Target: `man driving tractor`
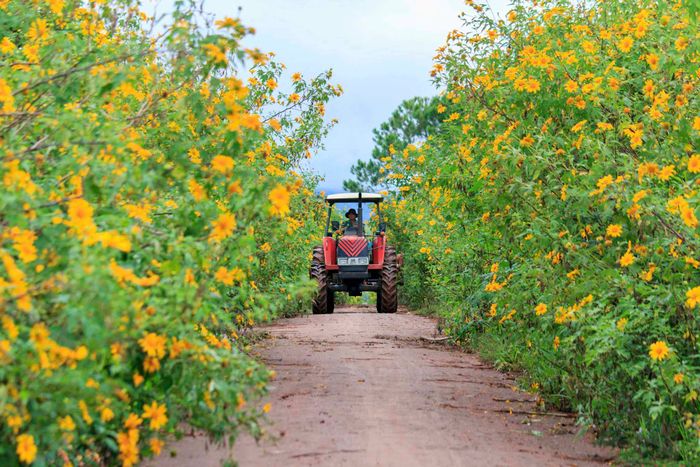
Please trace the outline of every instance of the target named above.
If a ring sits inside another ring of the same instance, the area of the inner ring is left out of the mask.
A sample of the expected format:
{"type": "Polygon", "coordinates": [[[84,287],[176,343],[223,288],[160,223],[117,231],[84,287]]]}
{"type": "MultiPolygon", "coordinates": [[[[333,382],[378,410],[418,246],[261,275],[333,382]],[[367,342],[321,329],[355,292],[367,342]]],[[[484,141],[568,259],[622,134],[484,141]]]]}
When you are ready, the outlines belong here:
{"type": "Polygon", "coordinates": [[[345,217],[349,219],[343,223],[342,230],[344,234],[347,229],[354,230],[356,234],[359,228],[359,224],[357,220],[357,213],[355,209],[351,208],[345,213],[345,217]]]}
{"type": "Polygon", "coordinates": [[[387,244],[386,225],[382,218],[380,204],[383,200],[383,196],[376,193],[349,192],[327,195],[328,210],[322,244],[314,247],[309,273],[311,278],[316,279],[318,286],[317,293],[312,302],[312,313],[317,314],[333,313],[336,293],[344,292],[351,296],[361,296],[363,292],[373,292],[377,294],[376,306],[379,313],[396,313],[398,304],[397,291],[399,270],[402,262],[394,247],[387,244]],[[331,219],[343,211],[336,210],[336,204],[357,203],[357,209],[351,208],[345,212],[346,221],[342,223],[331,219]],[[372,222],[366,225],[363,221],[365,213],[369,214],[371,220],[376,220],[376,229],[371,229],[372,222]]]}

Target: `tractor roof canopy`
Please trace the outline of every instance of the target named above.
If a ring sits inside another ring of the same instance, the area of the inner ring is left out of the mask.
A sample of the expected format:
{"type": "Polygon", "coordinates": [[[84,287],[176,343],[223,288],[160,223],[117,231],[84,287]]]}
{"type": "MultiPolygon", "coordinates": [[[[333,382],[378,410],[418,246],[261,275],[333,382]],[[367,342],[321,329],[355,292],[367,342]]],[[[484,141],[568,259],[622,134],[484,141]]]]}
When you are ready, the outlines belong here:
{"type": "Polygon", "coordinates": [[[383,201],[383,196],[379,194],[375,193],[368,193],[350,192],[345,193],[341,193],[333,194],[326,196],[326,201],[330,204],[352,202],[371,202],[378,203],[383,201]]]}

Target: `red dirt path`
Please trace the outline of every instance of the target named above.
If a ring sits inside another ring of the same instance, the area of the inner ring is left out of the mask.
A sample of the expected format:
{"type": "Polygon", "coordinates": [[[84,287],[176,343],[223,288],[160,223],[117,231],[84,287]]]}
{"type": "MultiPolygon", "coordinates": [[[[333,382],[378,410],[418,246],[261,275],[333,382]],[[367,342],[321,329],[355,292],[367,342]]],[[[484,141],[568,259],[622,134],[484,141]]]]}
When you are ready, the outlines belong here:
{"type": "MultiPolygon", "coordinates": [[[[351,466],[462,466],[602,465],[614,458],[614,451],[593,445],[589,437],[576,437],[575,419],[561,414],[554,416],[538,415],[533,395],[513,390],[514,379],[482,363],[477,356],[461,352],[444,345],[427,342],[420,337],[434,335],[435,320],[406,313],[393,315],[377,314],[370,308],[344,307],[332,314],[285,319],[263,328],[271,336],[258,345],[256,352],[279,375],[272,385],[269,400],[272,404],[267,436],[257,444],[247,435],[241,436],[232,452],[240,466],[346,465],[351,466]]],[[[231,454],[229,448],[208,446],[204,438],[186,438],[167,447],[163,455],[148,465],[205,467],[218,465],[231,454]],[[176,451],[176,457],[169,457],[169,451],[176,451]]]]}

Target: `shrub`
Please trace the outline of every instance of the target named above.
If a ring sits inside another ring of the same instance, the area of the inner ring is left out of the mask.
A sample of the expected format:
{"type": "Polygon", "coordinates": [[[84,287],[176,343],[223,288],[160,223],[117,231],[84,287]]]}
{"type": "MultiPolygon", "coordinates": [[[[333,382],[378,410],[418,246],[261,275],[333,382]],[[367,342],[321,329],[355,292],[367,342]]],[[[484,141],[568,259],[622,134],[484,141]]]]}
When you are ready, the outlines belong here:
{"type": "Polygon", "coordinates": [[[212,22],[191,2],[178,2],[170,24],[158,24],[137,9],[137,1],[1,0],[0,5],[0,131],[2,147],[0,205],[0,464],[134,464],[142,457],[160,452],[165,435],[179,433],[184,423],[203,430],[216,439],[233,438],[241,426],[257,434],[257,418],[266,410],[250,402],[262,394],[270,372],[246,355],[239,344],[240,334],[249,326],[300,304],[314,289],[303,276],[310,248],[309,227],[323,208],[312,195],[315,179],[294,171],[299,161],[309,156],[325,134],[324,103],[341,91],[329,83],[330,71],[307,81],[295,73],[286,94],[276,89],[284,68],[264,53],[240,45],[250,30],[231,17],[212,22]],[[238,70],[246,61],[252,65],[246,74],[238,70]]]}
{"type": "Polygon", "coordinates": [[[531,382],[552,404],[580,412],[581,421],[597,426],[603,439],[636,447],[637,452],[698,462],[700,430],[698,336],[700,285],[697,220],[700,126],[698,28],[680,2],[624,1],[615,2],[519,1],[502,21],[474,1],[461,30],[450,32],[446,45],[439,50],[432,74],[449,102],[439,109],[444,120],[438,132],[421,146],[385,155],[383,170],[396,192],[392,214],[407,261],[404,298],[416,305],[431,303],[445,318],[448,332],[458,340],[484,349],[505,364],[526,369],[531,382]]]}

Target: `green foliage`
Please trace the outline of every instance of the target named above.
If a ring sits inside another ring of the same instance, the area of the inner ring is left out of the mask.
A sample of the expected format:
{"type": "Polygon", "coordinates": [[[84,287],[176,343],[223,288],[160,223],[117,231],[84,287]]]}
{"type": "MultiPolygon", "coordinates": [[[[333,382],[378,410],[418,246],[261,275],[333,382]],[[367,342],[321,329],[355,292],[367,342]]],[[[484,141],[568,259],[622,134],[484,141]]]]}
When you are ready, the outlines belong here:
{"type": "Polygon", "coordinates": [[[170,24],[153,24],[133,1],[47,1],[1,0],[0,5],[0,126],[2,153],[0,171],[0,465],[133,464],[143,457],[158,453],[166,437],[176,435],[187,425],[201,429],[217,440],[233,439],[241,428],[259,435],[258,419],[266,409],[257,406],[271,372],[247,356],[238,339],[255,323],[302,307],[314,290],[306,276],[311,240],[323,211],[322,201],[312,195],[316,180],[294,170],[318,146],[328,127],[323,118],[324,104],[338,92],[328,71],[308,80],[295,75],[288,94],[275,91],[284,67],[257,50],[243,48],[239,43],[250,30],[229,17],[203,28],[212,18],[201,15],[195,2],[178,2],[170,24]],[[247,86],[239,77],[242,64],[250,63],[247,86]]]}
{"type": "Polygon", "coordinates": [[[464,29],[451,33],[435,64],[436,83],[446,89],[440,130],[419,148],[386,155],[383,167],[397,194],[389,216],[398,232],[399,249],[406,255],[404,299],[414,306],[428,307],[441,313],[447,332],[459,341],[484,350],[501,366],[525,369],[531,384],[554,406],[579,412],[582,421],[595,426],[603,440],[627,446],[639,456],[661,456],[695,465],[700,458],[700,405],[700,365],[697,336],[700,287],[697,220],[700,128],[700,80],[698,31],[680,2],[624,1],[616,2],[518,1],[505,20],[497,20],[488,10],[474,2],[474,15],[465,15],[464,29]]]}

